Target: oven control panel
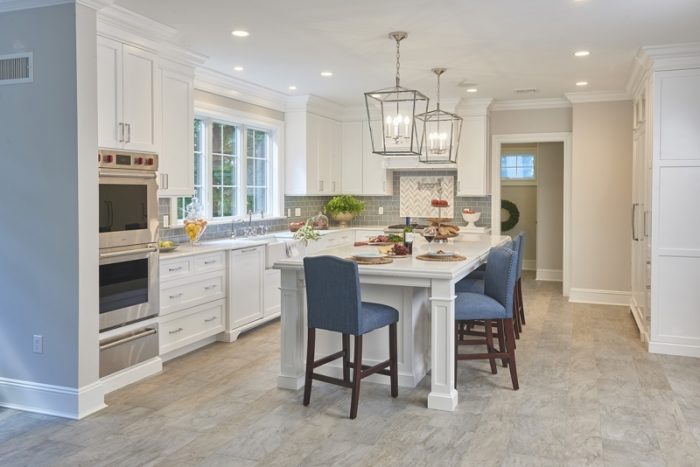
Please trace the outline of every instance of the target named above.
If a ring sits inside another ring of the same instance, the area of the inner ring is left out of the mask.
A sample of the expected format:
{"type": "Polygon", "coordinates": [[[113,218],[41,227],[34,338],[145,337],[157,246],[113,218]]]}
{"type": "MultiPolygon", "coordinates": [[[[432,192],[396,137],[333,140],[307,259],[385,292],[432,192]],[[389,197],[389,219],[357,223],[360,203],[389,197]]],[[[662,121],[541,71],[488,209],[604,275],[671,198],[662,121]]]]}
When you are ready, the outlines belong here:
{"type": "Polygon", "coordinates": [[[107,150],[98,150],[98,167],[103,168],[133,169],[145,171],[157,171],[158,167],[158,156],[155,154],[128,152],[107,150]]]}

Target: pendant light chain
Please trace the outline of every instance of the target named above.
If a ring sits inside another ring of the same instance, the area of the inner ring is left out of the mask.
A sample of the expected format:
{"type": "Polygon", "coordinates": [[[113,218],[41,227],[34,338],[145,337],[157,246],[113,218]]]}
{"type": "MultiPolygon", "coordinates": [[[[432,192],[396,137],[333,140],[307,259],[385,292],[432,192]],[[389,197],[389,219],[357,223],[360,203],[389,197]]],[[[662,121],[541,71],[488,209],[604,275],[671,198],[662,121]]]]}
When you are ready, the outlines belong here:
{"type": "Polygon", "coordinates": [[[396,78],[395,76],[396,87],[398,88],[400,84],[400,39],[397,38],[396,41],[396,78]]]}
{"type": "Polygon", "coordinates": [[[437,74],[437,109],[439,112],[440,108],[440,80],[441,74],[437,74]]]}

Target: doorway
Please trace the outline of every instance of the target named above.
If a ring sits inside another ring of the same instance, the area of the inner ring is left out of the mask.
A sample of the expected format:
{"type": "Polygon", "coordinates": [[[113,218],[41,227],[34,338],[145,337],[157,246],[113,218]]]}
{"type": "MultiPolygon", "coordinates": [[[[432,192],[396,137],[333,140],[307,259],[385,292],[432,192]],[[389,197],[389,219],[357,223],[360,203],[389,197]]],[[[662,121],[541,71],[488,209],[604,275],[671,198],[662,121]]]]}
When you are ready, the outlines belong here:
{"type": "Polygon", "coordinates": [[[531,134],[493,135],[492,140],[492,159],[491,176],[492,198],[492,230],[494,234],[501,234],[502,200],[510,201],[523,211],[517,225],[503,234],[514,235],[524,230],[528,237],[523,264],[524,269],[537,269],[537,279],[562,281],[562,291],[565,296],[569,296],[571,264],[570,246],[571,242],[571,133],[542,133],[531,134]]]}

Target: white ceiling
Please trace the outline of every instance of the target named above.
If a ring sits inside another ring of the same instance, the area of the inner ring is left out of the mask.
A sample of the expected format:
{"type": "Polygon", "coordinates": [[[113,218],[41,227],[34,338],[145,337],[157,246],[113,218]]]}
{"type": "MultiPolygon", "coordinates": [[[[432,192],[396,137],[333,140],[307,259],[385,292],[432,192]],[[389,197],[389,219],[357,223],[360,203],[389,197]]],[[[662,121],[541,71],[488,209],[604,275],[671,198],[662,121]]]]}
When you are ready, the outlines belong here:
{"type": "Polygon", "coordinates": [[[435,79],[429,69],[438,66],[446,67],[441,94],[447,98],[459,98],[466,94],[457,84],[464,81],[478,83],[479,92],[470,96],[513,99],[515,88],[538,88],[539,93],[525,97],[552,98],[576,91],[623,91],[636,53],[641,46],[700,41],[700,0],[316,0],[116,0],[116,4],[178,29],[177,43],[210,57],[205,66],[265,87],[289,94],[313,94],[344,104],[362,104],[363,92],[393,85],[395,47],[386,34],[394,30],[406,30],[410,36],[401,45],[402,85],[416,88],[434,97],[435,79]],[[245,29],[251,33],[246,39],[231,36],[232,29],[245,29]],[[574,58],[573,51],[587,48],[592,54],[586,58],[574,58]],[[335,76],[326,79],[320,76],[321,70],[332,70],[335,76]],[[591,83],[585,88],[577,88],[574,83],[581,80],[591,83]],[[246,68],[241,73],[232,69],[238,65],[246,68]],[[291,83],[298,87],[294,92],[287,90],[291,83]]]}

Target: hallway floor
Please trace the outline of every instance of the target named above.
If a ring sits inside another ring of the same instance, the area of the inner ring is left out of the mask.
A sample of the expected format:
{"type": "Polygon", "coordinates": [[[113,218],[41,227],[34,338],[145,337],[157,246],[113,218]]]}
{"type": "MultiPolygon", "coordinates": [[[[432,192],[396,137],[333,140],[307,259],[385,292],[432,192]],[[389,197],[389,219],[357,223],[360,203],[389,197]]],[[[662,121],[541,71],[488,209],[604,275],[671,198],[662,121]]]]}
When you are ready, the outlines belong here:
{"type": "Polygon", "coordinates": [[[517,349],[520,391],[512,391],[508,370],[500,367],[498,375],[491,375],[487,361],[460,362],[458,381],[460,404],[454,414],[425,409],[429,376],[415,389],[400,388],[399,399],[390,399],[388,386],[362,382],[358,419],[349,421],[350,390],[315,382],[310,407],[301,406],[302,392],[277,389],[279,325],[278,321],[241,337],[235,344],[218,343],[166,364],[163,373],[108,395],[108,408],[79,422],[0,408],[0,466],[29,465],[148,465],[303,466],[352,465],[410,466],[571,465],[700,465],[700,359],[651,355],[645,351],[628,309],[622,307],[570,304],[559,294],[560,283],[536,282],[529,276],[524,283],[527,324],[517,349]]]}

